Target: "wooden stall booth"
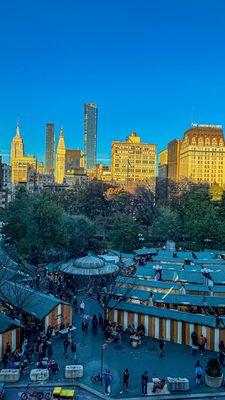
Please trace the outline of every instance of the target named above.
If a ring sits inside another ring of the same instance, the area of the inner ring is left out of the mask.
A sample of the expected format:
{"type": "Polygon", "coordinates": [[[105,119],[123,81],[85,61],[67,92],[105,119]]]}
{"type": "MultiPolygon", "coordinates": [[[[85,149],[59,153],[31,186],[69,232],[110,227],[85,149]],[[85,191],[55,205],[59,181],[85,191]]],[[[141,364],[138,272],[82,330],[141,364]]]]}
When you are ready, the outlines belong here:
{"type": "Polygon", "coordinates": [[[206,349],[214,351],[218,351],[219,342],[221,339],[225,340],[225,328],[218,326],[215,316],[209,316],[193,313],[181,312],[176,310],[154,307],[122,301],[119,303],[112,299],[109,304],[109,317],[111,321],[122,325],[125,330],[129,325],[133,325],[135,329],[141,324],[143,324],[145,328],[145,335],[158,339],[162,337],[166,340],[171,342],[192,346],[191,335],[194,330],[197,334],[199,340],[201,334],[207,337],[207,342],[206,349]]]}
{"type": "Polygon", "coordinates": [[[20,347],[21,343],[21,331],[22,325],[14,320],[10,318],[3,313],[0,313],[0,356],[1,358],[6,348],[8,342],[13,352],[17,347],[20,347]]]}
{"type": "Polygon", "coordinates": [[[40,322],[44,325],[46,330],[49,324],[56,330],[59,330],[60,325],[63,324],[67,327],[72,324],[72,308],[71,304],[65,302],[60,299],[50,295],[34,290],[30,287],[17,284],[10,282],[6,282],[1,289],[0,298],[9,304],[12,308],[20,306],[22,316],[23,320],[32,318],[40,322]]]}

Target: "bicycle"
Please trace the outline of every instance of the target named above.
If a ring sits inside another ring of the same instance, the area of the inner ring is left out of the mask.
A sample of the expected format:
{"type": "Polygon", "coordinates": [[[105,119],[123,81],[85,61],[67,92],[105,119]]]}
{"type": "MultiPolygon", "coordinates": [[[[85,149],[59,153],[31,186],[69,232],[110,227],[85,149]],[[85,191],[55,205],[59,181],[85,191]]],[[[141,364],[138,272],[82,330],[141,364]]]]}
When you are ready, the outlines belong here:
{"type": "Polygon", "coordinates": [[[92,375],[91,378],[91,382],[94,383],[102,383],[103,378],[99,372],[97,375],[92,375]]]}
{"type": "Polygon", "coordinates": [[[36,400],[40,400],[44,399],[49,400],[51,399],[51,392],[46,392],[46,393],[42,391],[29,391],[29,385],[26,389],[26,391],[21,393],[21,399],[23,400],[27,400],[31,398],[34,398],[36,400]]]}

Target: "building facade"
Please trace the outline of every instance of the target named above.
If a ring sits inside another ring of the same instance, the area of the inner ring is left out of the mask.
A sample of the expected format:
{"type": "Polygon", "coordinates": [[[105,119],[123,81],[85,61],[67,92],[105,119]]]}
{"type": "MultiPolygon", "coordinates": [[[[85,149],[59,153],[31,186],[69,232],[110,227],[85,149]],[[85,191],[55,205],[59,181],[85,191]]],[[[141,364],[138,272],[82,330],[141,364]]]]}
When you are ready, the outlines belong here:
{"type": "Polygon", "coordinates": [[[65,171],[66,154],[66,150],[64,137],[64,133],[63,128],[61,128],[59,140],[57,149],[56,158],[56,163],[55,178],[55,182],[58,184],[63,184],[64,182],[65,175],[66,169],[65,171]]]}
{"type": "Polygon", "coordinates": [[[180,140],[174,139],[173,141],[169,142],[168,147],[168,178],[175,181],[179,180],[180,176],[180,150],[182,141],[180,140]]]}
{"type": "Polygon", "coordinates": [[[222,126],[218,125],[205,125],[193,124],[191,128],[186,131],[183,138],[180,149],[180,178],[185,178],[196,183],[205,182],[211,184],[217,183],[221,186],[225,186],[225,144],[222,126]]]}
{"type": "Polygon", "coordinates": [[[50,173],[54,173],[55,152],[55,141],[54,124],[52,123],[47,123],[46,126],[46,172],[50,173]]]}
{"type": "Polygon", "coordinates": [[[72,173],[75,169],[84,167],[84,155],[83,151],[74,149],[66,149],[66,157],[65,161],[66,165],[66,173],[72,173]]]}
{"type": "Polygon", "coordinates": [[[24,145],[23,140],[20,134],[20,130],[18,125],[17,128],[16,134],[13,138],[12,142],[11,143],[11,151],[10,155],[11,155],[10,161],[11,167],[11,180],[12,184],[23,183],[29,182],[28,181],[28,173],[30,169],[34,170],[35,172],[36,168],[36,158],[33,156],[28,156],[24,155],[24,145]]]}
{"type": "Polygon", "coordinates": [[[166,149],[159,153],[158,162],[158,176],[161,178],[167,178],[168,170],[168,150],[166,149]]]}
{"type": "Polygon", "coordinates": [[[97,156],[97,131],[98,113],[98,109],[93,102],[89,103],[85,103],[84,106],[84,152],[85,168],[88,169],[94,169],[96,164],[97,156]]]}
{"type": "Polygon", "coordinates": [[[123,142],[117,141],[112,141],[112,180],[119,182],[144,182],[156,176],[156,145],[152,144],[142,143],[140,136],[137,135],[136,132],[131,132],[130,136],[123,142]]]}

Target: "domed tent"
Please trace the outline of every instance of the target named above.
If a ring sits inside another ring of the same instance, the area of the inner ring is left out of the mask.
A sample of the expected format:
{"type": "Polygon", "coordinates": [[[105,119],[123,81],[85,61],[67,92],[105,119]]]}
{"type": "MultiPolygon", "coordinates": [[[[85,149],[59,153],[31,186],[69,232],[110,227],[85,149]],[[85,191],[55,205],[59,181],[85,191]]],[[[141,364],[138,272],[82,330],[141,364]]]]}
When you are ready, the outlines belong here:
{"type": "Polygon", "coordinates": [[[87,256],[81,258],[69,260],[67,263],[62,264],[59,270],[64,273],[75,276],[87,276],[92,277],[99,276],[112,275],[119,271],[119,267],[113,263],[105,262],[102,258],[93,255],[89,253],[87,256]]]}

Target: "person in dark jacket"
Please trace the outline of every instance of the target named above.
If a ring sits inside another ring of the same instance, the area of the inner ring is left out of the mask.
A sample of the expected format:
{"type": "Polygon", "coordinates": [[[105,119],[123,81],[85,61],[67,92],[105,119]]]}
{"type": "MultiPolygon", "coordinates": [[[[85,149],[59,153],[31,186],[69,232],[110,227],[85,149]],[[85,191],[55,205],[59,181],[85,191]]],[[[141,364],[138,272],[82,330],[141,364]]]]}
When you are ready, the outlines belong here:
{"type": "Polygon", "coordinates": [[[68,357],[68,350],[69,342],[68,338],[66,338],[63,343],[64,347],[64,355],[67,359],[68,357]]]}
{"type": "Polygon", "coordinates": [[[71,358],[75,361],[77,357],[76,355],[77,347],[76,342],[74,341],[72,341],[71,346],[71,358]]]}
{"type": "Polygon", "coordinates": [[[146,370],[142,375],[141,377],[141,381],[142,395],[147,395],[147,388],[148,378],[148,374],[146,370]]]}
{"type": "Polygon", "coordinates": [[[126,368],[123,374],[123,387],[124,387],[127,392],[128,390],[129,381],[130,377],[130,374],[127,368],[126,368]]]}
{"type": "Polygon", "coordinates": [[[195,331],[193,331],[191,335],[192,342],[192,346],[197,346],[197,343],[198,339],[197,335],[195,331]]]}
{"type": "Polygon", "coordinates": [[[92,328],[94,336],[96,333],[97,335],[98,322],[98,318],[97,320],[96,314],[93,314],[92,321],[92,328]]]}

